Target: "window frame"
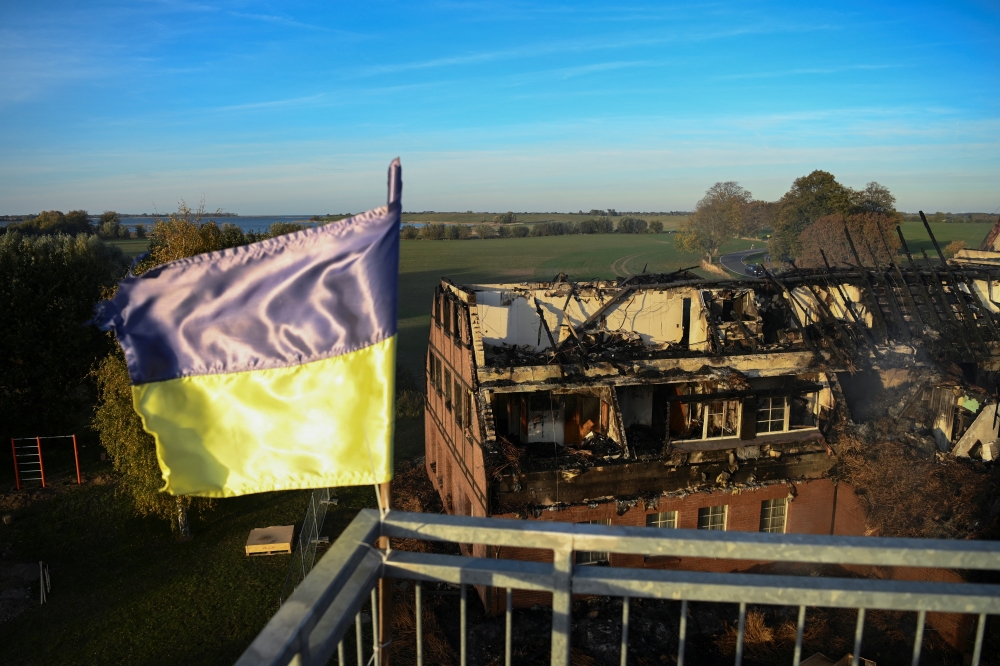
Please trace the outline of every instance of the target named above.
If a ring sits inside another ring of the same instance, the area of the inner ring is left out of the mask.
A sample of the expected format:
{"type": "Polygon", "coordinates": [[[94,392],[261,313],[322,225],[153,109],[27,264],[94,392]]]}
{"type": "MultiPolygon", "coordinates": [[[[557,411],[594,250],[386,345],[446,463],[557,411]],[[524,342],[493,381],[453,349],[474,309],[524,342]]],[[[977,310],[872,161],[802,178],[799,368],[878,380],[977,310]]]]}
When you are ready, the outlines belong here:
{"type": "Polygon", "coordinates": [[[678,510],[673,511],[646,513],[646,527],[660,529],[677,529],[679,514],[678,510]],[[667,521],[662,517],[670,514],[671,518],[667,521]],[[664,524],[669,522],[671,524],[664,524]]]}
{"type": "Polygon", "coordinates": [[[710,400],[705,402],[699,403],[702,407],[702,435],[701,440],[710,440],[733,439],[739,437],[739,425],[742,415],[742,401],[737,399],[725,399],[721,400],[710,400]],[[724,424],[726,421],[726,411],[729,405],[735,405],[735,422],[736,426],[732,435],[723,434],[718,436],[708,437],[708,431],[712,414],[710,411],[711,406],[717,403],[721,403],[724,407],[722,414],[724,424]]]}
{"type": "MultiPolygon", "coordinates": [[[[575,551],[574,556],[575,565],[586,566],[600,565],[605,563],[610,564],[610,552],[594,551],[575,551]]],[[[611,526],[612,522],[610,518],[606,519],[598,519],[586,521],[582,521],[576,524],[595,524],[611,526]]]]}
{"type": "Polygon", "coordinates": [[[698,508],[698,525],[697,529],[709,531],[727,531],[728,525],[728,504],[715,505],[698,508]],[[720,512],[721,514],[721,527],[713,527],[714,519],[720,512]],[[707,526],[703,526],[703,517],[707,519],[707,526]],[[715,511],[717,509],[721,509],[721,512],[715,511]]]}
{"type": "Polygon", "coordinates": [[[761,502],[761,510],[759,531],[763,533],[777,533],[782,534],[786,533],[787,528],[788,510],[788,497],[766,499],[761,502]],[[780,529],[774,529],[773,521],[776,520],[776,513],[780,513],[780,529]],[[775,511],[776,507],[780,507],[780,512],[775,511]]]}

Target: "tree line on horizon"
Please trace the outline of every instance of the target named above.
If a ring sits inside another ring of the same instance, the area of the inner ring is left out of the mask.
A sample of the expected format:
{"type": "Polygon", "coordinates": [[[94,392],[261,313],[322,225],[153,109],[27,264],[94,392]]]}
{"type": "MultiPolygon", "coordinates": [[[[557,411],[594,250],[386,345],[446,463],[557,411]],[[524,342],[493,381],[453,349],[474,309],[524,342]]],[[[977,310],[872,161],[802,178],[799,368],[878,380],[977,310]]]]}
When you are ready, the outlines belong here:
{"type": "Polygon", "coordinates": [[[859,260],[866,265],[885,265],[892,262],[901,244],[894,227],[904,221],[904,215],[896,210],[894,197],[888,188],[875,181],[868,182],[863,189],[854,189],[838,182],[833,174],[819,169],[795,180],[790,188],[779,200],[771,202],[754,199],[751,192],[734,181],[718,182],[708,189],[691,216],[683,222],[676,238],[676,244],[679,249],[700,253],[711,262],[724,244],[735,238],[755,238],[762,231],[771,230],[767,247],[774,260],[794,262],[797,267],[814,268],[829,265],[855,265],[859,260]],[[855,245],[853,251],[848,241],[848,232],[855,245]]]}
{"type": "Polygon", "coordinates": [[[664,225],[658,220],[648,221],[644,219],[628,216],[619,218],[616,225],[610,216],[605,215],[580,221],[561,221],[539,222],[531,225],[502,223],[495,225],[484,223],[476,225],[429,223],[420,228],[410,223],[401,226],[401,238],[405,240],[453,240],[515,238],[570,235],[581,234],[589,235],[618,233],[627,234],[661,233],[664,225]]]}

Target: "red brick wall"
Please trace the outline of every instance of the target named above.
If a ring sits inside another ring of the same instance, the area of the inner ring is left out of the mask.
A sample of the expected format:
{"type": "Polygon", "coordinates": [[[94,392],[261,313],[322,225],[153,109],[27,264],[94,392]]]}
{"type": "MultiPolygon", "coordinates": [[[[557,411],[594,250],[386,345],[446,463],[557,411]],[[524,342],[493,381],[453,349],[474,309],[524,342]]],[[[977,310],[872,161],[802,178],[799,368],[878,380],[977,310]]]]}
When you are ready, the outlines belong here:
{"type": "Polygon", "coordinates": [[[427,473],[437,487],[448,513],[483,516],[487,514],[486,498],[488,497],[482,448],[480,442],[481,427],[478,407],[472,407],[470,423],[457,424],[454,411],[446,406],[445,392],[434,387],[431,381],[430,354],[434,355],[442,361],[443,370],[450,372],[452,385],[458,379],[468,391],[475,391],[476,386],[469,320],[468,306],[460,300],[449,298],[447,292],[436,293],[437,306],[443,315],[445,301],[450,302],[450,308],[457,308],[459,313],[458,335],[453,331],[446,331],[445,326],[432,317],[428,355],[425,362],[427,400],[425,420],[425,441],[427,473]]]}
{"type": "MultiPolygon", "coordinates": [[[[678,511],[678,528],[697,529],[699,508],[724,504],[728,505],[727,531],[759,531],[762,500],[787,497],[792,487],[795,496],[789,501],[785,532],[820,534],[829,534],[834,523],[834,485],[828,478],[762,487],[733,494],[729,492],[695,493],[682,498],[661,498],[655,510],[647,510],[641,503],[619,516],[613,503],[602,504],[592,509],[586,506],[574,506],[558,512],[543,512],[538,520],[578,523],[609,518],[613,525],[644,526],[647,513],[678,511]]],[[[612,566],[662,568],[719,572],[743,571],[764,563],[759,561],[703,558],[647,558],[641,555],[612,554],[609,559],[612,566]]],[[[526,548],[502,548],[490,550],[490,556],[540,562],[552,562],[552,551],[526,548]]],[[[519,607],[550,603],[550,594],[515,590],[514,603],[519,607]]],[[[836,492],[838,516],[845,500],[853,508],[860,505],[853,493],[844,485],[836,492]]],[[[503,611],[504,591],[495,591],[492,595],[493,612],[503,611]]],[[[839,517],[837,523],[838,529],[845,530],[849,524],[846,520],[842,527],[839,517]]],[[[854,535],[864,534],[859,530],[854,535]]]]}

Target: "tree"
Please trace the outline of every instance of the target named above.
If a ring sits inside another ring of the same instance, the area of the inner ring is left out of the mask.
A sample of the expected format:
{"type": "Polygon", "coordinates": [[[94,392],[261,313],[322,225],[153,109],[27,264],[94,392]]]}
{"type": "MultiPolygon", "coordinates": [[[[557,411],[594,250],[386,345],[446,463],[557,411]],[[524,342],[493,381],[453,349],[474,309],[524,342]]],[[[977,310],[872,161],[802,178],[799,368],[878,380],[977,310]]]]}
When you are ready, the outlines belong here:
{"type": "Polygon", "coordinates": [[[783,259],[797,255],[800,249],[799,237],[803,230],[822,217],[837,214],[845,216],[851,212],[852,204],[852,193],[850,189],[840,184],[832,174],[818,169],[808,175],[796,179],[791,188],[778,203],[778,208],[774,223],[774,233],[769,246],[772,256],[783,259]]]}
{"type": "Polygon", "coordinates": [[[156,455],[155,442],[152,436],[143,429],[141,420],[133,409],[131,383],[124,357],[119,347],[100,362],[96,372],[99,391],[99,400],[92,426],[98,431],[101,443],[111,458],[115,471],[120,475],[119,490],[130,497],[137,513],[143,516],[154,516],[169,520],[181,539],[191,539],[190,523],[187,514],[192,507],[207,507],[211,503],[203,498],[173,497],[160,492],[163,482],[156,455]]]}
{"type": "Polygon", "coordinates": [[[705,196],[698,202],[695,213],[682,223],[680,231],[675,242],[678,248],[686,251],[702,253],[710,260],[718,253],[720,247],[735,236],[742,226],[744,207],[752,201],[752,194],[736,182],[729,181],[716,183],[706,191],[705,196]]]}
{"type": "Polygon", "coordinates": [[[401,239],[408,240],[413,240],[419,238],[419,228],[414,225],[410,224],[404,224],[401,228],[401,239]]]}
{"type": "Polygon", "coordinates": [[[863,190],[852,192],[852,207],[855,212],[870,213],[878,213],[888,215],[896,214],[895,203],[895,198],[887,188],[872,180],[863,190]]]}
{"type": "Polygon", "coordinates": [[[753,200],[743,205],[742,220],[738,234],[742,237],[756,237],[761,230],[773,227],[778,207],[777,203],[758,200],[753,200]]]}
{"type": "Polygon", "coordinates": [[[103,293],[125,275],[130,262],[118,248],[108,245],[91,235],[70,236],[65,234],[30,236],[14,231],[0,236],[0,349],[4,350],[0,370],[0,437],[60,434],[74,430],[87,421],[94,398],[94,387],[90,372],[95,362],[110,351],[113,344],[103,333],[84,324],[93,317],[94,307],[103,293]]]}
{"type": "Polygon", "coordinates": [[[147,237],[146,232],[146,228],[144,224],[138,223],[135,227],[135,237],[138,239],[144,239],[147,237]]]}
{"type": "Polygon", "coordinates": [[[121,224],[121,217],[116,211],[106,211],[100,216],[97,228],[97,235],[103,239],[114,239],[129,238],[129,233],[126,227],[121,224]]]}
{"type": "Polygon", "coordinates": [[[802,268],[824,267],[821,248],[831,266],[854,266],[857,261],[850,249],[844,229],[846,223],[862,263],[866,266],[885,266],[895,261],[900,242],[895,230],[896,219],[892,216],[880,213],[857,213],[846,218],[838,214],[821,217],[802,232],[799,238],[800,249],[796,257],[796,265],[802,268]],[[885,244],[890,247],[887,253],[885,244]]]}
{"type": "Polygon", "coordinates": [[[663,231],[663,223],[658,220],[653,220],[649,222],[648,233],[658,234],[663,231]]]}
{"type": "Polygon", "coordinates": [[[36,235],[41,234],[65,234],[76,235],[82,233],[94,233],[94,228],[90,223],[87,212],[83,210],[76,210],[64,215],[61,211],[44,211],[37,216],[21,222],[7,225],[6,232],[18,231],[24,234],[36,235]]]}
{"type": "Polygon", "coordinates": [[[508,212],[494,217],[493,222],[496,224],[513,224],[517,222],[517,217],[514,212],[508,211],[508,212]]]}
{"type": "Polygon", "coordinates": [[[495,238],[497,235],[496,230],[489,224],[484,223],[477,225],[476,232],[480,239],[484,239],[495,238]]]}

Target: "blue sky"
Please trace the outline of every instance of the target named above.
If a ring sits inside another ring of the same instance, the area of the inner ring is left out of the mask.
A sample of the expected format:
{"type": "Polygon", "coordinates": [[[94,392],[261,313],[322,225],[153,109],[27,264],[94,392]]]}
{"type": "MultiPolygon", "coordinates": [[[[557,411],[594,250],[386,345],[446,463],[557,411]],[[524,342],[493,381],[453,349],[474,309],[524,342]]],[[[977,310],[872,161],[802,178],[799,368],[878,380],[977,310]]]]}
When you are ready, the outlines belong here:
{"type": "Polygon", "coordinates": [[[824,168],[853,188],[875,179],[892,189],[902,210],[992,211],[1000,205],[1000,14],[999,3],[756,3],[624,4],[295,2],[5,2],[0,5],[0,215],[51,209],[173,211],[181,199],[244,214],[358,212],[385,200],[385,167],[397,155],[403,159],[406,210],[572,211],[611,207],[621,210],[689,210],[716,180],[737,180],[761,199],[778,199],[796,177],[824,168]]]}

